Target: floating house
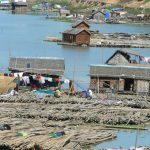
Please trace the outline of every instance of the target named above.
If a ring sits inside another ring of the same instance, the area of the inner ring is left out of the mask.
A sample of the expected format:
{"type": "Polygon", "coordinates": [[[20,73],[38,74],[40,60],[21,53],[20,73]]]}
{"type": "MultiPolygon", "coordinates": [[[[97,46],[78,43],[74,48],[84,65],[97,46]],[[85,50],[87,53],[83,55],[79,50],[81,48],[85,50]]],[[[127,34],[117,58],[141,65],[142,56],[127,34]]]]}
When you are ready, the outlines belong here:
{"type": "Polygon", "coordinates": [[[9,63],[9,71],[13,72],[11,73],[20,72],[25,72],[35,74],[57,76],[62,76],[64,73],[65,67],[64,63],[64,59],[59,58],[43,57],[11,57],[9,63]]]}
{"type": "Polygon", "coordinates": [[[62,33],[62,41],[66,43],[71,43],[79,45],[83,45],[84,44],[89,45],[90,43],[90,36],[91,36],[90,32],[86,31],[88,30],[82,29],[73,28],[68,30],[67,30],[62,33]]]}
{"type": "Polygon", "coordinates": [[[84,21],[78,21],[73,24],[72,23],[72,28],[67,30],[62,33],[62,42],[67,43],[69,43],[77,45],[89,45],[90,43],[90,38],[91,34],[89,30],[90,26],[89,25],[86,21],[82,20],[84,21]]]}
{"type": "Polygon", "coordinates": [[[12,13],[23,13],[27,11],[27,4],[26,0],[15,0],[13,1],[12,2],[12,13]]]}
{"type": "Polygon", "coordinates": [[[89,72],[90,78],[90,88],[97,92],[103,91],[107,91],[110,92],[113,88],[116,92],[127,93],[145,93],[149,94],[150,92],[150,65],[148,64],[141,64],[140,61],[140,55],[136,52],[128,50],[117,50],[106,62],[106,64],[102,65],[90,65],[90,74],[89,72]]]}
{"type": "Polygon", "coordinates": [[[85,29],[89,29],[90,27],[90,26],[87,22],[83,20],[84,21],[78,21],[73,24],[72,23],[72,28],[85,29]]]}

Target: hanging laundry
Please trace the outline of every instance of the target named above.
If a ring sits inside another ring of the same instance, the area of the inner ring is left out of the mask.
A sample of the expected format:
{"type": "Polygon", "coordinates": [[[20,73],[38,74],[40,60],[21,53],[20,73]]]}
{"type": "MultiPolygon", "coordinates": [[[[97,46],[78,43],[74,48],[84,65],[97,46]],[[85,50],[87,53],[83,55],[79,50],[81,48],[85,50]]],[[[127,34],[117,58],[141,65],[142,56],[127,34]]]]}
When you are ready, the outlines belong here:
{"type": "Polygon", "coordinates": [[[14,77],[14,73],[10,73],[9,75],[10,77],[14,77]]]}
{"type": "Polygon", "coordinates": [[[149,63],[150,63],[150,57],[145,57],[145,61],[149,63]]]}
{"type": "Polygon", "coordinates": [[[44,84],[45,83],[45,79],[42,75],[40,80],[41,84],[44,84]]]}
{"type": "Polygon", "coordinates": [[[18,72],[20,73],[14,73],[14,77],[19,77],[17,76],[22,77],[23,76],[23,72],[18,72]]]}
{"type": "Polygon", "coordinates": [[[55,82],[60,82],[61,81],[59,77],[55,79],[55,82]]]}
{"type": "Polygon", "coordinates": [[[54,80],[52,78],[48,78],[48,81],[51,82],[54,80]]]}
{"type": "Polygon", "coordinates": [[[37,78],[36,77],[36,75],[32,75],[33,79],[37,78]]]}
{"type": "Polygon", "coordinates": [[[38,73],[35,78],[35,80],[40,80],[41,78],[41,77],[38,73]]]}
{"type": "Polygon", "coordinates": [[[48,82],[48,77],[44,77],[46,81],[47,80],[48,82]]]}
{"type": "Polygon", "coordinates": [[[140,60],[145,61],[145,62],[150,63],[150,57],[148,57],[140,56],[140,60]]]}
{"type": "Polygon", "coordinates": [[[23,76],[22,78],[25,86],[28,86],[26,85],[30,84],[29,76],[23,76]]]}
{"type": "Polygon", "coordinates": [[[67,79],[65,79],[64,82],[65,84],[69,84],[69,80],[67,79]]]}

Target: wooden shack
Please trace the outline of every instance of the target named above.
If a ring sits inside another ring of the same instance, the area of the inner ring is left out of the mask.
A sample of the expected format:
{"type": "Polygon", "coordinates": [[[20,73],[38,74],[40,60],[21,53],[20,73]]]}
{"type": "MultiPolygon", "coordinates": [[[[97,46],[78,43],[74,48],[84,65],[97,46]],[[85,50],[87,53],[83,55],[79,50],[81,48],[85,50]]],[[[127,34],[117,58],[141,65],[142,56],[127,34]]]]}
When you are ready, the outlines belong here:
{"type": "Polygon", "coordinates": [[[116,51],[106,62],[106,64],[111,65],[123,65],[136,64],[140,64],[140,54],[138,52],[128,49],[120,49],[116,51]]]}
{"type": "Polygon", "coordinates": [[[89,45],[90,43],[90,35],[91,35],[87,30],[81,29],[72,28],[72,29],[67,30],[62,33],[62,41],[68,43],[74,43],[78,45],[82,45],[84,44],[89,45]]]}
{"type": "Polygon", "coordinates": [[[22,0],[18,1],[19,0],[14,0],[12,3],[12,13],[22,13],[27,12],[27,5],[28,7],[26,0],[22,0]]]}
{"type": "Polygon", "coordinates": [[[72,28],[85,29],[89,29],[90,27],[90,26],[87,22],[83,20],[84,21],[78,21],[73,24],[72,23],[72,28]]]}
{"type": "Polygon", "coordinates": [[[99,21],[104,21],[105,19],[105,14],[101,11],[97,10],[99,11],[93,11],[89,19],[93,19],[99,21]]]}
{"type": "Polygon", "coordinates": [[[140,61],[140,56],[137,52],[129,50],[129,49],[122,49],[118,50],[107,60],[105,65],[90,65],[90,88],[96,91],[97,92],[103,91],[107,91],[111,92],[112,89],[115,89],[116,92],[131,93],[145,93],[149,94],[150,92],[150,65],[148,64],[141,64],[140,61]]]}
{"type": "Polygon", "coordinates": [[[64,59],[59,58],[43,57],[11,57],[9,63],[9,70],[14,73],[15,72],[26,72],[36,74],[46,75],[61,76],[64,74],[65,67],[64,63],[64,59]]]}
{"type": "Polygon", "coordinates": [[[145,93],[149,94],[150,92],[150,67],[134,66],[128,66],[110,65],[91,65],[90,68],[90,88],[97,92],[106,91],[110,91],[111,93],[111,89],[114,88],[116,92],[120,92],[137,93],[145,93]]]}

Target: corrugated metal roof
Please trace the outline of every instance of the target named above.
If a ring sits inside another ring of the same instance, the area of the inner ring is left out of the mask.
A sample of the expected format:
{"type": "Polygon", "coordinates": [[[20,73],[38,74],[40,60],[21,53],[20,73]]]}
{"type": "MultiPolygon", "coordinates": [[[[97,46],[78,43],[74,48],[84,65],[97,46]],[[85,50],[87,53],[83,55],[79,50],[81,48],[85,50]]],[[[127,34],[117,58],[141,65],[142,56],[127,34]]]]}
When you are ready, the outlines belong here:
{"type": "Polygon", "coordinates": [[[101,64],[91,64],[88,66],[92,67],[91,66],[101,67],[105,67],[118,68],[122,67],[123,68],[134,68],[141,69],[139,68],[146,69],[150,69],[150,65],[145,65],[141,66],[141,64],[137,65],[139,64],[133,65],[125,65],[127,66],[123,65],[107,65],[103,64],[105,65],[101,64]]]}
{"type": "Polygon", "coordinates": [[[11,58],[20,59],[44,59],[42,60],[46,59],[57,60],[64,60],[64,58],[52,57],[10,57],[11,60],[11,58]]]}
{"type": "Polygon", "coordinates": [[[143,79],[143,80],[145,79],[150,80],[150,67],[146,67],[132,66],[111,65],[90,65],[90,76],[94,76],[109,77],[117,77],[117,78],[121,77],[128,78],[143,79]]]}
{"type": "Polygon", "coordinates": [[[64,59],[60,58],[59,60],[59,58],[43,57],[11,57],[9,63],[9,70],[14,70],[27,72],[43,74],[56,75],[63,75],[64,73],[65,68],[64,59]]]}
{"type": "Polygon", "coordinates": [[[127,54],[136,55],[136,56],[140,56],[140,54],[136,51],[129,49],[120,49],[116,51],[117,53],[117,51],[120,52],[127,54]]]}
{"type": "MultiPolygon", "coordinates": [[[[120,60],[122,55],[127,61],[130,61],[128,60],[127,59],[124,55],[125,54],[126,56],[126,54],[130,56],[130,55],[139,56],[141,55],[137,52],[130,49],[120,49],[118,50],[110,57],[108,59],[106,62],[106,64],[110,64],[108,63],[114,58],[116,58],[114,57],[118,54],[120,54],[120,60]]],[[[120,63],[119,61],[118,63],[120,63]]]]}
{"type": "Polygon", "coordinates": [[[94,14],[100,13],[104,15],[106,14],[101,11],[97,10],[96,10],[92,12],[92,15],[96,15],[94,14]]]}
{"type": "Polygon", "coordinates": [[[86,21],[82,20],[83,21],[77,21],[74,23],[72,25],[73,28],[77,27],[79,24],[83,23],[90,27],[90,26],[86,21]]]}
{"type": "Polygon", "coordinates": [[[74,29],[69,29],[63,32],[64,33],[75,35],[76,35],[82,32],[83,31],[87,32],[89,34],[91,33],[87,31],[88,30],[82,29],[72,28],[74,29]]]}

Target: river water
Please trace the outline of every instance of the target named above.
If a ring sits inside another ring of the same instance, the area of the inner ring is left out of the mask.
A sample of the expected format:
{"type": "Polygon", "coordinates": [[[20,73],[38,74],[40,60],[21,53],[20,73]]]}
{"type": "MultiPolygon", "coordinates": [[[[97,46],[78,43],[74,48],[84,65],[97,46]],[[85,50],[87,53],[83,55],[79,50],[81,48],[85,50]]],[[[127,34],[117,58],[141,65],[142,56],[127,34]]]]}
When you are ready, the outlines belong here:
{"type": "MultiPolygon", "coordinates": [[[[49,43],[42,40],[47,36],[56,36],[61,37],[60,33],[67,29],[71,27],[71,23],[62,22],[58,22],[50,20],[46,20],[44,16],[22,15],[16,15],[18,14],[13,15],[9,12],[4,12],[0,11],[0,61],[1,59],[0,67],[1,71],[7,67],[8,67],[8,62],[9,56],[31,56],[35,57],[39,56],[44,57],[60,57],[65,59],[65,76],[72,78],[82,80],[88,80],[89,64],[104,63],[118,48],[110,48],[80,47],[62,46],[55,43],[49,43]]],[[[117,25],[109,24],[91,24],[91,29],[95,29],[101,32],[118,32],[141,33],[150,33],[150,26],[142,25],[137,25],[115,24],[117,25]]],[[[135,49],[145,56],[150,56],[150,49],[135,49]]]]}
{"type": "Polygon", "coordinates": [[[90,149],[95,150],[99,150],[103,148],[116,148],[116,149],[121,147],[124,148],[128,149],[132,147],[135,147],[136,144],[137,147],[142,146],[150,146],[150,127],[148,127],[147,130],[144,131],[140,130],[142,131],[134,130],[120,130],[116,131],[117,139],[116,139],[109,141],[103,142],[105,143],[99,144],[97,145],[90,149]]]}
{"type": "MultiPolygon", "coordinates": [[[[43,41],[46,36],[56,36],[61,37],[60,33],[67,29],[71,27],[71,23],[62,22],[58,22],[50,20],[46,20],[44,16],[27,15],[11,14],[10,12],[0,11],[0,71],[4,72],[7,71],[9,58],[11,56],[15,56],[19,57],[23,56],[30,57],[60,57],[65,59],[65,77],[69,78],[73,78],[76,82],[78,80],[82,81],[86,81],[88,85],[89,75],[88,77],[89,69],[89,64],[97,64],[99,63],[104,64],[107,59],[118,49],[116,48],[110,48],[80,47],[62,46],[55,43],[49,43],[43,41]]],[[[99,30],[101,32],[116,32],[137,33],[150,33],[150,25],[142,25],[120,24],[91,24],[91,29],[99,30]]],[[[134,49],[144,56],[150,56],[150,49],[148,48],[142,49],[134,49]]],[[[125,138],[129,136],[134,139],[134,134],[129,134],[123,131],[118,134],[122,136],[119,139],[125,138]]],[[[150,137],[150,133],[146,132],[143,136],[144,140],[148,133],[149,138],[150,137]]],[[[117,140],[117,145],[119,146],[123,145],[121,141],[117,140]]],[[[81,85],[80,88],[87,86],[85,85],[81,85]]],[[[126,145],[129,143],[124,141],[126,145]]],[[[148,145],[150,142],[146,141],[148,145]]],[[[128,141],[132,142],[131,140],[128,141]]]]}

